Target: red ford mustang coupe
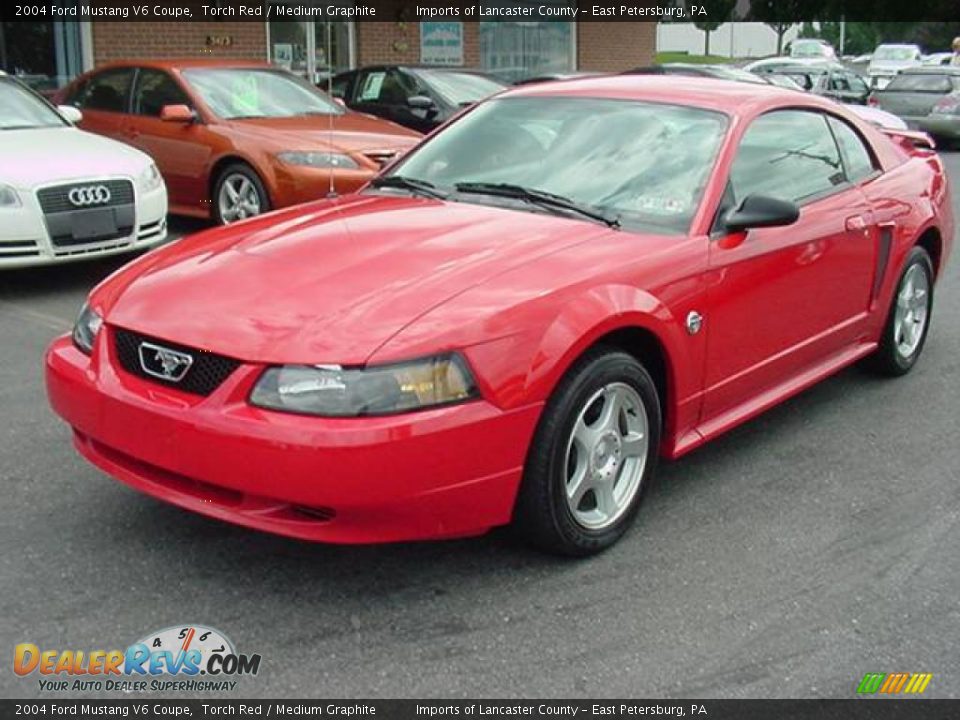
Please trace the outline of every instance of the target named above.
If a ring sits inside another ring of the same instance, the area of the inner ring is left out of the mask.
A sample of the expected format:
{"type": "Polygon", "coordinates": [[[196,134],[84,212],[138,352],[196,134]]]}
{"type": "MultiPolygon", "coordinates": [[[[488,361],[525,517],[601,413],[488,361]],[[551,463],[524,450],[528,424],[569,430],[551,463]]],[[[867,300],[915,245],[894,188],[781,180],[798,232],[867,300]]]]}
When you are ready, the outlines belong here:
{"type": "Polygon", "coordinates": [[[673,459],[857,360],[893,376],[909,372],[922,352],[930,321],[934,284],[949,256],[954,230],[944,166],[919,133],[885,134],[831,101],[776,88],[705,79],[619,76],[529,86],[499,95],[468,110],[357,194],[288,209],[204,232],[146,254],[93,290],[72,333],[53,342],[45,361],[52,407],[72,426],[75,446],[89,461],[142,492],[209,516],[296,538],[349,543],[469,536],[509,522],[541,548],[573,555],[594,553],[613,544],[632,522],[660,455],[673,459]]]}

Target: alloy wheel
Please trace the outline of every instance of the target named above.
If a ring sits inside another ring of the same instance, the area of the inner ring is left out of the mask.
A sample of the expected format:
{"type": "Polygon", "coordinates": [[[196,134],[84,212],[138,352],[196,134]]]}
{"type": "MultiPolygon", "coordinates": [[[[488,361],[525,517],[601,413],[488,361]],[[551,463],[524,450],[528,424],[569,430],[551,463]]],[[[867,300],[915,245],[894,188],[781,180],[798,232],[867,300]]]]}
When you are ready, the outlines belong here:
{"type": "Polygon", "coordinates": [[[916,352],[924,335],[929,315],[929,280],[921,265],[913,264],[904,275],[897,297],[894,324],[894,339],[898,352],[906,359],[916,352]]]}
{"type": "Polygon", "coordinates": [[[219,216],[225,224],[238,220],[259,215],[262,211],[262,205],[259,193],[253,182],[245,175],[241,173],[231,173],[225,177],[221,184],[218,199],[219,216]]]}
{"type": "Polygon", "coordinates": [[[566,502],[577,523],[590,530],[602,530],[612,525],[628,510],[637,494],[644,474],[649,444],[649,422],[644,404],[637,391],[626,383],[616,382],[605,386],[589,398],[582,406],[567,443],[564,467],[566,502]]]}

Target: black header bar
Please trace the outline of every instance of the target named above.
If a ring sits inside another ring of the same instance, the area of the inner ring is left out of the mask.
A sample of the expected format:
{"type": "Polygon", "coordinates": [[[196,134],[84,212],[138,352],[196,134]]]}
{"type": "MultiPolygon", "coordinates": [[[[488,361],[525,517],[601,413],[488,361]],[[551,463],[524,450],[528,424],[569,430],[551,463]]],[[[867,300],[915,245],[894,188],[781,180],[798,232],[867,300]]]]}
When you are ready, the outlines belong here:
{"type": "Polygon", "coordinates": [[[960,22],[960,0],[771,0],[752,0],[736,3],[705,0],[494,0],[164,0],[160,2],[148,0],[14,0],[0,5],[0,20],[7,22],[63,21],[70,22],[93,21],[184,22],[295,20],[346,20],[362,22],[475,21],[529,22],[538,21],[645,21],[718,22],[749,20],[770,22],[833,21],[864,21],[887,22],[916,21],[960,22]]]}
{"type": "Polygon", "coordinates": [[[340,720],[371,718],[382,720],[433,720],[451,718],[481,720],[511,720],[519,718],[554,720],[634,720],[679,718],[709,720],[944,720],[960,717],[960,700],[881,699],[821,700],[423,700],[186,700],[121,699],[59,700],[0,700],[0,718],[44,718],[59,717],[81,719],[111,717],[200,719],[232,717],[253,718],[333,718],[340,720]]]}

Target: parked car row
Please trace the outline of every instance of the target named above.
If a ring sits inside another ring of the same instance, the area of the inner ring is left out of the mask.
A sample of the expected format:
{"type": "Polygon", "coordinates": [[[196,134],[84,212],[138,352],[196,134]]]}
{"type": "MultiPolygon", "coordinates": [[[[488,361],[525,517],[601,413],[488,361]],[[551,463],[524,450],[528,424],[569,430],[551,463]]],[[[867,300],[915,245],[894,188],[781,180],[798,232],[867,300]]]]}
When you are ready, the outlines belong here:
{"type": "MultiPolygon", "coordinates": [[[[328,94],[290,73],[261,62],[190,60],[109,64],[81,76],[53,96],[57,110],[13,78],[5,78],[3,92],[18,99],[0,106],[0,121],[14,128],[2,136],[19,153],[17,167],[34,169],[32,183],[8,176],[0,202],[19,205],[22,218],[30,215],[30,230],[7,222],[0,260],[5,265],[60,261],[97,253],[122,252],[160,242],[166,235],[165,213],[152,204],[169,205],[170,212],[228,223],[330,194],[353,192],[418,143],[422,132],[430,132],[469,106],[508,87],[495,78],[474,70],[393,65],[372,66],[340,74],[327,81],[328,94]],[[89,162],[40,177],[35,170],[52,164],[27,160],[25,155],[63,152],[62,143],[23,136],[32,121],[69,131],[47,135],[98,148],[105,168],[89,162]],[[160,202],[134,181],[132,193],[102,192],[101,181],[118,179],[118,171],[107,167],[114,156],[146,162],[156,176],[149,192],[164,193],[160,202]],[[98,188],[82,207],[44,206],[40,198],[47,187],[63,187],[68,201],[72,189],[98,188]],[[46,120],[20,117],[27,105],[46,120]],[[122,142],[122,146],[109,145],[107,138],[122,142]]],[[[870,89],[860,76],[816,52],[816,43],[798,57],[770,58],[743,67],[676,63],[633,69],[630,73],[699,76],[799,89],[850,104],[865,103],[870,89]]],[[[882,114],[885,109],[905,117],[909,124],[949,138],[957,132],[956,74],[950,68],[906,71],[873,99],[872,122],[894,127],[882,114]]],[[[520,85],[583,76],[582,72],[531,78],[520,85]]]]}

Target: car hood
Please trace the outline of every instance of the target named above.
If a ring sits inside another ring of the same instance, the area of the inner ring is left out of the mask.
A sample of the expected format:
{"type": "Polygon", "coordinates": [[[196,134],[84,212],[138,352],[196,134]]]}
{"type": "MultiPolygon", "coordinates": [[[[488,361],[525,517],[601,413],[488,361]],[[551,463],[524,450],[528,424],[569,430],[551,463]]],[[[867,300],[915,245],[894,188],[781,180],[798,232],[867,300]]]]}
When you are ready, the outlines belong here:
{"type": "Polygon", "coordinates": [[[152,160],[144,153],[118,142],[73,128],[56,127],[49,128],[0,131],[0,183],[7,183],[24,190],[52,183],[116,176],[138,177],[152,160]]]}
{"type": "Polygon", "coordinates": [[[254,362],[363,364],[384,342],[438,305],[500,274],[570,246],[611,231],[594,223],[494,207],[403,197],[357,195],[347,199],[315,203],[200,234],[154,253],[100,287],[92,300],[110,324],[174,342],[254,362]]]}
{"type": "Polygon", "coordinates": [[[269,147],[284,150],[325,150],[330,149],[351,152],[366,152],[384,149],[404,151],[414,146],[422,138],[420,134],[396,124],[360,113],[349,112],[339,116],[334,116],[331,124],[329,116],[296,117],[292,118],[263,118],[229,121],[225,123],[232,132],[241,134],[269,147]]]}

